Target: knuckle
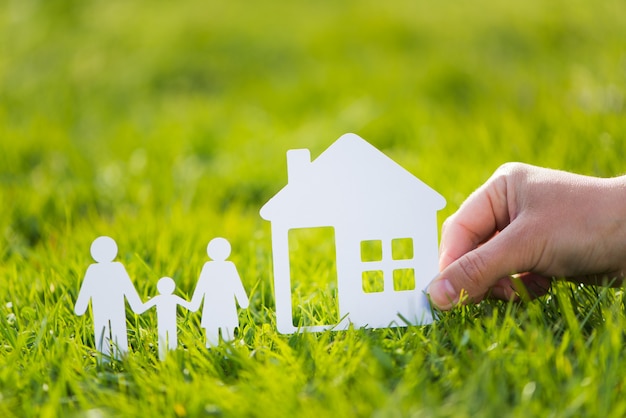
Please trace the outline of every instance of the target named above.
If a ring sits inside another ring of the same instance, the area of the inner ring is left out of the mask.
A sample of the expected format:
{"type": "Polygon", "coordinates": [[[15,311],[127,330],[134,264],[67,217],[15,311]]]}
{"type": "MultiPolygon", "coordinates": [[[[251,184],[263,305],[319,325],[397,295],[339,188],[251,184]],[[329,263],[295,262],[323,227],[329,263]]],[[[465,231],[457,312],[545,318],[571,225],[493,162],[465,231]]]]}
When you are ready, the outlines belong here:
{"type": "Polygon", "coordinates": [[[444,221],[442,225],[442,236],[452,224],[453,223],[454,215],[453,215],[444,220],[444,221]]]}
{"type": "Polygon", "coordinates": [[[496,171],[496,173],[503,175],[509,176],[525,172],[527,169],[527,165],[519,162],[508,162],[501,165],[496,171]]]}
{"type": "Polygon", "coordinates": [[[463,276],[463,286],[470,296],[477,296],[481,294],[486,282],[485,277],[486,263],[484,258],[478,251],[474,251],[459,259],[458,264],[460,270],[463,276]]]}
{"type": "Polygon", "coordinates": [[[507,180],[511,180],[515,182],[518,182],[527,178],[531,170],[531,166],[527,164],[522,163],[518,162],[508,162],[501,165],[495,172],[493,177],[495,181],[496,180],[507,182],[507,180]]]}

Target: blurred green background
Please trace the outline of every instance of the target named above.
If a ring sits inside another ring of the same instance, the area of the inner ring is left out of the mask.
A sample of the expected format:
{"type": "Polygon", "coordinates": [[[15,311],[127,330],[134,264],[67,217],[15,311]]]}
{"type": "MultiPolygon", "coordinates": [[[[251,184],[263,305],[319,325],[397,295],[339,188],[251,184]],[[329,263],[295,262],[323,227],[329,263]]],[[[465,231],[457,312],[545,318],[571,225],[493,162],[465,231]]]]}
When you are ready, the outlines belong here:
{"type": "Polygon", "coordinates": [[[444,218],[501,163],[513,160],[605,176],[622,173],[625,147],[626,28],[623,1],[496,2],[491,0],[471,2],[379,1],[263,2],[71,1],[19,1],[4,2],[0,16],[0,171],[3,237],[13,246],[38,244],[51,224],[76,224],[91,216],[115,218],[148,207],[156,216],[177,206],[182,212],[225,211],[234,206],[255,210],[286,181],[285,151],[290,148],[309,147],[314,157],[344,132],[358,133],[443,194],[449,201],[444,218]]]}
{"type": "MultiPolygon", "coordinates": [[[[39,415],[39,406],[67,398],[62,390],[56,399],[40,388],[49,380],[46,363],[76,362],[66,347],[76,347],[75,336],[88,346],[90,318],[75,319],[71,310],[89,258],[89,245],[98,234],[116,237],[121,257],[143,298],[154,294],[157,278],[167,275],[176,279],[180,295],[190,293],[206,255],[204,248],[213,236],[226,236],[233,245],[233,256],[247,289],[253,294],[250,322],[258,332],[273,320],[270,282],[269,225],[260,219],[258,209],[286,183],[286,150],[309,147],[314,158],[343,133],[356,132],[445,196],[449,204],[440,214],[440,223],[503,162],[518,161],[604,177],[624,173],[626,144],[626,3],[622,0],[581,1],[574,0],[499,2],[495,0],[452,1],[240,1],[0,0],[0,289],[4,364],[0,376],[4,398],[39,415]]],[[[66,381],[79,382],[86,399],[69,401],[88,405],[105,383],[78,369],[66,381]]],[[[358,410],[364,416],[372,412],[371,405],[358,410]]]]}

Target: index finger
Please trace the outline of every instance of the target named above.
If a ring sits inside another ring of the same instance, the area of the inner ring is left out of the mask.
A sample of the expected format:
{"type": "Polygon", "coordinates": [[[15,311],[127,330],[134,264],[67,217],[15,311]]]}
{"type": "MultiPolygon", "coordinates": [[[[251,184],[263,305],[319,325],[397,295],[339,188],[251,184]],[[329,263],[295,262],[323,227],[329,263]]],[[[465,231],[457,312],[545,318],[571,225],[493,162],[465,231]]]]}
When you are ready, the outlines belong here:
{"type": "Polygon", "coordinates": [[[440,271],[468,252],[473,250],[504,228],[510,222],[509,197],[506,179],[497,172],[482,186],[470,195],[455,214],[451,216],[444,222],[441,239],[439,265],[440,271]]]}

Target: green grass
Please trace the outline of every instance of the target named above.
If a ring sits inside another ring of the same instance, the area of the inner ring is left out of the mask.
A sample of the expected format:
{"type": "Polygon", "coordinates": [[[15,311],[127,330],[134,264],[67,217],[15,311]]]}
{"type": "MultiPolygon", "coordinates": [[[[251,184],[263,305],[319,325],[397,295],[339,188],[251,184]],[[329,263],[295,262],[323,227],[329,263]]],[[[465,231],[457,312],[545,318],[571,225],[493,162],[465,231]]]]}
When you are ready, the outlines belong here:
{"type": "Polygon", "coordinates": [[[285,150],[310,147],[314,158],[344,132],[356,132],[447,197],[448,205],[440,214],[440,223],[503,162],[515,160],[600,176],[622,174],[626,153],[626,14],[621,0],[427,2],[420,1],[220,2],[23,0],[1,2],[0,18],[0,416],[324,416],[561,417],[626,415],[625,295],[622,291],[559,284],[546,298],[519,305],[491,302],[454,309],[431,326],[285,336],[276,333],[271,278],[269,226],[257,211],[286,181],[285,150]],[[215,236],[227,237],[252,305],[242,313],[239,338],[212,351],[205,349],[198,314],[180,313],[180,343],[184,346],[162,363],[157,360],[154,310],[138,317],[128,312],[131,353],[124,361],[98,365],[94,356],[91,316],[75,317],[72,307],[90,258],[89,245],[100,234],[116,238],[122,260],[143,299],[156,294],[156,283],[163,275],[175,278],[179,295],[189,298],[206,257],[205,246],[215,236]]]}

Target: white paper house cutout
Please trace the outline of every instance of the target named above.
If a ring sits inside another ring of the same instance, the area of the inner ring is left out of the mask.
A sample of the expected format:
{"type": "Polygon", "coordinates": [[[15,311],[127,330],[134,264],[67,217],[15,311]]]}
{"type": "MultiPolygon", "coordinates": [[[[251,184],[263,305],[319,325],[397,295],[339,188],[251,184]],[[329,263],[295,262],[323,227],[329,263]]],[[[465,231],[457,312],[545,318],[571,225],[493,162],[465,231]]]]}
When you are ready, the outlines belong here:
{"type": "Polygon", "coordinates": [[[445,207],[445,199],[435,191],[357,135],[345,133],[313,162],[307,149],[291,150],[287,152],[288,184],[262,207],[260,215],[271,223],[277,329],[282,333],[347,329],[351,322],[356,328],[379,328],[431,323],[433,317],[424,290],[438,272],[438,244],[437,211],[445,207]],[[340,322],[336,324],[301,326],[293,323],[290,264],[289,231],[293,229],[333,227],[335,238],[338,306],[340,322]],[[395,290],[394,285],[394,274],[408,272],[414,283],[411,290],[395,290]],[[382,287],[374,292],[364,291],[364,281],[372,272],[382,279],[382,287]],[[378,249],[380,255],[363,259],[362,250],[372,243],[378,249]],[[395,243],[408,243],[412,250],[403,254],[395,254],[395,243]]]}

